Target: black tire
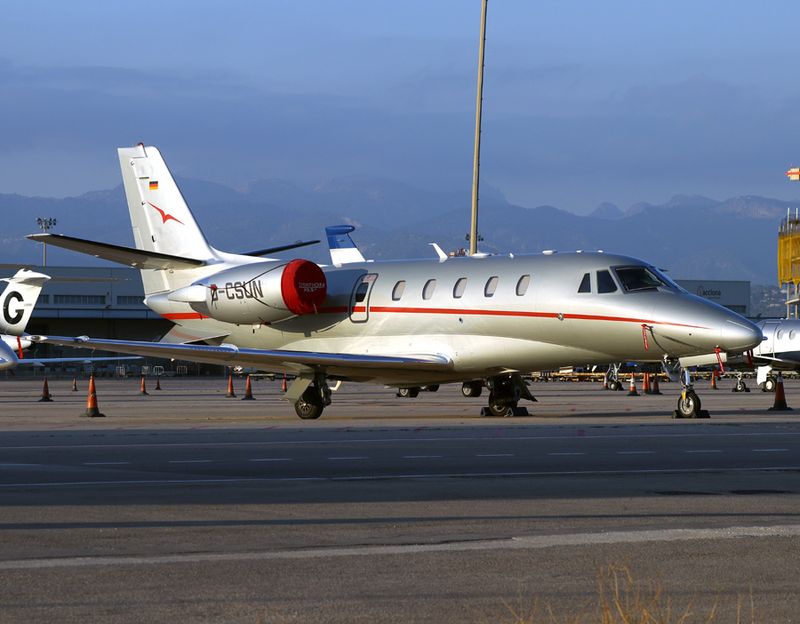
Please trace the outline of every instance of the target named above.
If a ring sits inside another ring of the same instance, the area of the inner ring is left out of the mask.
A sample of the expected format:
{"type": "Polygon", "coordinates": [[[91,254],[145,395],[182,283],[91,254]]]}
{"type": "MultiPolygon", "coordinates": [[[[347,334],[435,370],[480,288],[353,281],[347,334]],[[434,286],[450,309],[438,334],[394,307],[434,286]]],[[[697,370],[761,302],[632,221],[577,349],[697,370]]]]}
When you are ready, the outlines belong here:
{"type": "Polygon", "coordinates": [[[504,402],[500,402],[494,401],[495,402],[490,402],[487,408],[490,413],[492,417],[504,417],[510,415],[511,411],[511,406],[504,402]]]}
{"type": "Polygon", "coordinates": [[[677,410],[680,416],[684,418],[696,418],[700,416],[701,410],[701,401],[697,394],[693,391],[687,391],[684,398],[683,395],[678,398],[677,406],[677,410]]]}
{"type": "Polygon", "coordinates": [[[404,398],[415,398],[419,395],[420,389],[419,387],[409,387],[405,388],[398,388],[397,396],[404,398]]]}
{"type": "Polygon", "coordinates": [[[747,387],[746,383],[742,380],[738,380],[735,387],[736,392],[745,392],[747,391],[747,387]]]}
{"type": "Polygon", "coordinates": [[[771,393],[775,392],[776,386],[776,378],[769,376],[766,380],[763,385],[763,391],[771,393]]]}
{"type": "Polygon", "coordinates": [[[609,389],[613,391],[618,391],[622,390],[622,384],[620,381],[616,380],[611,380],[609,383],[609,389]]]}
{"type": "Polygon", "coordinates": [[[305,420],[310,419],[316,419],[320,417],[323,411],[324,407],[318,397],[306,390],[302,396],[294,404],[296,413],[300,418],[305,420]]]}
{"type": "Polygon", "coordinates": [[[462,389],[461,389],[463,396],[469,398],[478,397],[481,395],[483,388],[482,382],[466,382],[462,384],[462,389]]]}

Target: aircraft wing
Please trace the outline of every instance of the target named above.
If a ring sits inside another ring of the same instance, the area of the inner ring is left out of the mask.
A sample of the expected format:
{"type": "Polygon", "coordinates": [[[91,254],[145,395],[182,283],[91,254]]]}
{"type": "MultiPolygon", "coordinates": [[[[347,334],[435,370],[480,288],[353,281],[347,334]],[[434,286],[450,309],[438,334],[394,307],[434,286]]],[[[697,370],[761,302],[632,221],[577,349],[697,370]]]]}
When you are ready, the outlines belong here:
{"type": "Polygon", "coordinates": [[[439,354],[424,354],[409,356],[377,355],[241,348],[228,344],[219,345],[175,344],[107,339],[95,339],[84,337],[31,336],[32,342],[57,344],[70,347],[94,349],[153,357],[177,359],[229,366],[240,366],[258,368],[264,370],[297,369],[323,370],[330,375],[341,375],[376,376],[375,372],[388,370],[407,371],[445,372],[452,369],[452,362],[449,357],[439,354]]]}
{"type": "Polygon", "coordinates": [[[206,263],[202,260],[182,257],[150,251],[144,251],[133,248],[57,234],[29,234],[27,238],[39,242],[64,248],[140,269],[184,269],[195,268],[206,263]]]}

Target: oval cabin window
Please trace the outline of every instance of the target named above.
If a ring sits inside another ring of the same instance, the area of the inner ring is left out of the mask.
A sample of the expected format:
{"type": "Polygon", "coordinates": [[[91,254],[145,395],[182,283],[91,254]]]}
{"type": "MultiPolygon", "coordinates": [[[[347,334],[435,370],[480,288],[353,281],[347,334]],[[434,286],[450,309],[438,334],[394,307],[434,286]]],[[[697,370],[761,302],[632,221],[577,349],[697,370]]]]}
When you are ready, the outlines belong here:
{"type": "Polygon", "coordinates": [[[406,281],[400,279],[395,285],[392,292],[392,300],[396,301],[400,300],[404,292],[406,284],[406,281]]]}
{"type": "Polygon", "coordinates": [[[521,276],[517,283],[516,288],[516,294],[519,296],[524,296],[528,289],[530,282],[530,274],[525,275],[521,276]]]}
{"type": "Polygon", "coordinates": [[[466,286],[467,282],[467,278],[463,277],[457,280],[454,287],[453,292],[453,297],[458,299],[462,297],[465,291],[466,286]]]}
{"type": "Polygon", "coordinates": [[[491,276],[487,282],[484,291],[485,297],[492,297],[496,290],[499,281],[497,276],[491,276]]]}
{"type": "Polygon", "coordinates": [[[423,289],[423,299],[427,300],[431,299],[434,293],[436,286],[436,279],[429,279],[426,283],[423,289]]]}

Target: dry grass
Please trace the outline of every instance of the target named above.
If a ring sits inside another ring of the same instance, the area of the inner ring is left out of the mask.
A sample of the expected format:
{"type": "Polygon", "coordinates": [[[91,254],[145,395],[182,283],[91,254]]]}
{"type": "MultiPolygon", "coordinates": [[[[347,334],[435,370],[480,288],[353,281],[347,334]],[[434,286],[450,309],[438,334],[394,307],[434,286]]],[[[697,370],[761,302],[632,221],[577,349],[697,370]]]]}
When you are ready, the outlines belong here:
{"type": "MultiPolygon", "coordinates": [[[[693,624],[697,623],[708,624],[717,622],[719,617],[718,600],[709,608],[695,610],[691,603],[684,605],[676,605],[665,592],[662,584],[636,582],[628,567],[609,565],[598,571],[596,604],[585,608],[576,615],[559,615],[548,605],[542,607],[537,600],[525,608],[521,607],[522,601],[518,599],[518,608],[504,601],[507,611],[506,618],[495,621],[513,624],[693,624]]],[[[756,624],[755,611],[752,593],[748,597],[739,596],[735,611],[736,615],[735,624],[756,624]]],[[[735,620],[726,620],[726,624],[735,620]]]]}

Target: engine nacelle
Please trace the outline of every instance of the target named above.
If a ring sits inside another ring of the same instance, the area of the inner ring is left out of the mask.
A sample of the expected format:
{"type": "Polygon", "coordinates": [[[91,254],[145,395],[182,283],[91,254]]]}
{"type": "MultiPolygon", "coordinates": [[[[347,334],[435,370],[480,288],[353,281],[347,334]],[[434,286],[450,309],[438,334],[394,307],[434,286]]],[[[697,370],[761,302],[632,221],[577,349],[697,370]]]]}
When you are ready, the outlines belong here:
{"type": "Polygon", "coordinates": [[[324,301],[327,293],[327,280],[321,268],[310,260],[296,259],[284,264],[271,263],[238,267],[214,274],[170,295],[169,299],[187,301],[195,311],[221,321],[239,324],[271,323],[302,315],[316,313],[324,301]]]}

